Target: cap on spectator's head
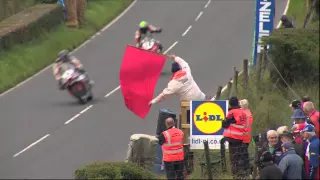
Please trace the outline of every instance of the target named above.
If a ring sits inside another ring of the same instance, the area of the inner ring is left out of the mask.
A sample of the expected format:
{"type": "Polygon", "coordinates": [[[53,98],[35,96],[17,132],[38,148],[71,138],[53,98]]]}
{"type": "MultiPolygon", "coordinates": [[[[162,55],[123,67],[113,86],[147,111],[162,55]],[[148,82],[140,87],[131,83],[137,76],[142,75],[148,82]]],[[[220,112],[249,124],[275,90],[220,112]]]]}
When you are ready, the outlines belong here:
{"type": "Polygon", "coordinates": [[[289,104],[289,106],[295,108],[295,109],[300,108],[301,108],[301,101],[297,100],[293,100],[291,104],[289,104]]]}
{"type": "Polygon", "coordinates": [[[291,132],[287,131],[283,131],[283,134],[282,132],[281,137],[287,137],[293,140],[294,138],[293,134],[291,132]]]}
{"type": "Polygon", "coordinates": [[[301,130],[302,132],[303,128],[304,130],[305,124],[296,124],[292,126],[291,131],[293,133],[300,133],[301,130]]]}
{"type": "Polygon", "coordinates": [[[229,99],[229,104],[231,107],[235,107],[239,106],[239,101],[237,97],[234,96],[229,99]]]}
{"type": "Polygon", "coordinates": [[[301,119],[306,118],[306,116],[302,109],[295,109],[291,117],[293,119],[301,119]]]}
{"type": "Polygon", "coordinates": [[[288,150],[294,149],[294,147],[293,143],[289,142],[285,142],[287,143],[283,143],[282,146],[283,147],[288,150]]]}
{"type": "Polygon", "coordinates": [[[306,102],[310,101],[310,100],[309,96],[305,95],[306,96],[302,96],[302,102],[306,102]]]}
{"type": "Polygon", "coordinates": [[[315,129],[313,125],[309,124],[305,126],[301,132],[315,132],[315,129]]]}

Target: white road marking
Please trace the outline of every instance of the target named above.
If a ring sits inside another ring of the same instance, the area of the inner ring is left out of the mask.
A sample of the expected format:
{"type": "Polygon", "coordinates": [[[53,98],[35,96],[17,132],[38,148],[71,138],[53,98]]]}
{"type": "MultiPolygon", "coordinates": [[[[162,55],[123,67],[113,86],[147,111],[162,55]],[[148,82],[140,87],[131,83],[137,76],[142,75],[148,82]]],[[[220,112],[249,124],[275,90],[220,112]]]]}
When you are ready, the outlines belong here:
{"type": "Polygon", "coordinates": [[[211,2],[211,0],[209,0],[205,6],[204,8],[207,8],[211,2]]]}
{"type": "Polygon", "coordinates": [[[40,142],[49,136],[51,135],[49,134],[48,134],[44,136],[38,140],[31,144],[27,147],[21,151],[17,153],[14,155],[12,156],[15,157],[16,157],[29,149],[34,146],[38,143],[40,142]]]}
{"type": "MultiPolygon", "coordinates": [[[[127,8],[112,21],[109,23],[101,30],[95,34],[90,38],[82,44],[73,50],[71,53],[72,54],[77,51],[82,47],[86,45],[87,44],[92,41],[93,37],[95,37],[100,34],[101,34],[101,32],[106,30],[107,29],[120,19],[122,17],[136,4],[137,0],[134,0],[127,8]]],[[[9,89],[1,94],[0,93],[0,97],[1,97],[16,89],[37,76],[49,69],[49,68],[53,65],[51,64],[49,65],[40,71],[22,82],[15,86],[9,89]]]]}
{"type": "Polygon", "coordinates": [[[65,124],[67,124],[74,120],[80,116],[87,111],[93,107],[93,105],[90,105],[84,109],[79,113],[74,116],[64,123],[65,124]]]}
{"type": "Polygon", "coordinates": [[[115,92],[120,89],[120,86],[119,86],[113,90],[105,95],[104,97],[108,97],[109,96],[115,92]]]}
{"type": "MultiPolygon", "coordinates": [[[[287,0],[287,3],[284,11],[283,14],[286,15],[289,7],[290,1],[291,0],[287,0]]],[[[225,85],[222,89],[221,94],[227,89],[227,85],[225,85]]],[[[276,29],[280,28],[281,24],[281,22],[280,20],[276,28],[278,28],[276,29]]],[[[239,73],[240,76],[243,72],[243,71],[242,69],[239,73]]],[[[215,100],[216,96],[215,94],[215,96],[210,100],[215,100]]],[[[231,80],[231,83],[233,83],[233,80],[231,80]]]]}
{"type": "Polygon", "coordinates": [[[165,54],[171,50],[174,46],[176,46],[177,43],[178,45],[178,41],[174,42],[165,52],[164,50],[164,54],[165,54]]]}
{"type": "Polygon", "coordinates": [[[183,36],[185,36],[189,31],[192,27],[192,25],[190,25],[182,35],[183,36]]]}
{"type": "Polygon", "coordinates": [[[203,13],[203,11],[201,11],[196,18],[195,21],[199,21],[198,20],[201,16],[203,13]]]}
{"type": "MultiPolygon", "coordinates": [[[[120,89],[120,85],[105,95],[104,97],[108,97],[120,89]]],[[[177,40],[176,42],[174,42],[166,51],[165,50],[163,54],[165,54],[171,50],[178,42],[177,40]]]]}

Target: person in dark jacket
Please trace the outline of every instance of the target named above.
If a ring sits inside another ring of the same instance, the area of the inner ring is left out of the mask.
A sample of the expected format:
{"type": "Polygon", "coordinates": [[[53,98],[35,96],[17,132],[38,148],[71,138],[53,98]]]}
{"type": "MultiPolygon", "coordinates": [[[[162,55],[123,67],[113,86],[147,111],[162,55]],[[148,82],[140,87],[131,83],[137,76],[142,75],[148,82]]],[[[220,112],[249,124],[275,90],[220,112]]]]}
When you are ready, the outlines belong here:
{"type": "Polygon", "coordinates": [[[295,28],[292,23],[293,22],[289,21],[288,17],[286,15],[282,15],[281,19],[282,25],[281,23],[282,28],[295,28]]]}
{"type": "Polygon", "coordinates": [[[282,179],[282,174],[281,170],[277,167],[277,165],[273,163],[273,159],[272,154],[268,151],[264,151],[266,152],[263,152],[260,158],[261,170],[259,174],[259,179],[282,179]]]}
{"type": "Polygon", "coordinates": [[[297,155],[294,149],[294,145],[290,142],[287,142],[282,144],[282,149],[284,153],[284,155],[280,162],[278,166],[281,171],[283,175],[283,179],[293,179],[295,180],[302,179],[302,175],[304,172],[304,165],[303,161],[301,157],[297,155]]]}
{"type": "Polygon", "coordinates": [[[284,131],[283,134],[280,135],[281,139],[282,144],[283,143],[290,142],[294,145],[294,149],[297,155],[298,155],[304,160],[305,155],[303,146],[301,145],[303,144],[299,144],[294,141],[294,137],[293,134],[287,131],[284,131]]]}
{"type": "Polygon", "coordinates": [[[272,154],[273,160],[273,161],[275,164],[279,164],[280,161],[283,153],[282,154],[281,143],[279,143],[279,138],[278,133],[274,130],[269,130],[267,133],[267,142],[264,142],[261,147],[258,148],[258,157],[260,157],[264,151],[268,151],[272,154]]]}
{"type": "Polygon", "coordinates": [[[237,179],[241,176],[243,176],[245,164],[245,154],[248,152],[242,152],[247,150],[243,147],[242,143],[244,136],[244,132],[242,131],[246,131],[245,125],[246,115],[240,106],[239,101],[237,97],[231,97],[229,100],[229,111],[224,121],[222,121],[222,127],[225,128],[223,135],[226,141],[228,141],[229,145],[229,151],[230,161],[231,171],[234,178],[237,179]],[[235,126],[241,126],[239,127],[234,128],[236,127],[235,126]]]}
{"type": "Polygon", "coordinates": [[[309,143],[306,154],[307,154],[307,159],[309,160],[307,168],[308,179],[312,180],[315,179],[320,179],[320,174],[319,161],[320,157],[319,153],[320,149],[320,141],[317,137],[316,135],[314,126],[310,125],[308,125],[301,131],[303,134],[304,138],[308,140],[309,142],[309,143]]]}

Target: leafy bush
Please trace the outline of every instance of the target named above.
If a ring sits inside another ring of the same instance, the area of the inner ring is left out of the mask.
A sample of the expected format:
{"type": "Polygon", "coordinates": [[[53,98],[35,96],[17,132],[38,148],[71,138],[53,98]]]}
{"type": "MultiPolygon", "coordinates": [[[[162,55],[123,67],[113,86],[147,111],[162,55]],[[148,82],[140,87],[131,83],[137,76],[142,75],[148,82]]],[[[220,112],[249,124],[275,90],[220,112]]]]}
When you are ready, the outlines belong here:
{"type": "MultiPolygon", "coordinates": [[[[272,47],[269,53],[271,56],[275,65],[282,75],[286,80],[290,84],[294,84],[302,82],[319,83],[319,34],[318,30],[302,29],[280,29],[274,31],[271,37],[263,38],[264,43],[272,45],[272,47]]],[[[277,74],[276,69],[271,67],[270,71],[271,73],[271,79],[274,80],[279,77],[278,72],[277,74]]]]}
{"type": "Polygon", "coordinates": [[[63,22],[63,16],[62,9],[60,5],[52,4],[54,5],[48,4],[39,4],[41,5],[36,5],[26,9],[6,19],[0,23],[0,50],[6,50],[10,49],[13,45],[17,43],[21,43],[29,41],[39,36],[40,33],[48,32],[58,25],[63,22]]]}
{"type": "Polygon", "coordinates": [[[15,14],[24,9],[34,5],[36,4],[38,0],[0,0],[0,21],[1,21],[15,14]]]}
{"type": "Polygon", "coordinates": [[[105,162],[97,162],[85,166],[85,167],[77,169],[74,174],[76,180],[77,179],[154,179],[157,177],[154,175],[149,171],[137,165],[132,163],[118,162],[113,163],[105,162]]]}

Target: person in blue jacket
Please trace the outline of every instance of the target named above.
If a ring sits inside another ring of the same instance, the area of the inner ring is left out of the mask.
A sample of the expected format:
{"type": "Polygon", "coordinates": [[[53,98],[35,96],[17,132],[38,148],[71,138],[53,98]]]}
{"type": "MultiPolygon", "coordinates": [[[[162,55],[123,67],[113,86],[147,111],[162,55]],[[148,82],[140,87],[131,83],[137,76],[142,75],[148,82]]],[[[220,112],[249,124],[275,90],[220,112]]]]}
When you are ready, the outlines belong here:
{"type": "Polygon", "coordinates": [[[312,180],[315,179],[320,178],[316,176],[319,176],[319,150],[320,146],[319,144],[319,140],[316,135],[314,126],[310,125],[306,125],[304,129],[301,131],[303,134],[304,138],[308,140],[309,141],[309,145],[306,153],[309,159],[309,164],[308,179],[312,180]]]}

